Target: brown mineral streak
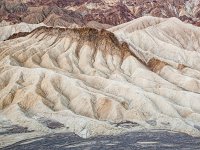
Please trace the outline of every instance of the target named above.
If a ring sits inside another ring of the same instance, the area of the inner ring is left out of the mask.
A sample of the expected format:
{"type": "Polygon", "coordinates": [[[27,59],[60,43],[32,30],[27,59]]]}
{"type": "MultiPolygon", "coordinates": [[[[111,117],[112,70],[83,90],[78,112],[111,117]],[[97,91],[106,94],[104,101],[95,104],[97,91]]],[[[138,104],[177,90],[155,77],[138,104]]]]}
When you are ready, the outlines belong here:
{"type": "Polygon", "coordinates": [[[29,34],[31,33],[29,32],[18,32],[20,33],[15,33],[12,35],[7,39],[4,41],[8,40],[15,39],[15,38],[24,37],[28,35],[29,34]]]}
{"type": "Polygon", "coordinates": [[[184,70],[182,69],[186,68],[186,66],[182,64],[179,64],[178,67],[179,70],[184,70]]]}
{"type": "Polygon", "coordinates": [[[149,60],[147,64],[147,65],[150,69],[151,70],[154,72],[160,72],[158,71],[162,70],[163,67],[167,65],[167,63],[154,58],[153,58],[149,60]]]}
{"type": "Polygon", "coordinates": [[[124,59],[129,56],[131,55],[129,48],[127,43],[123,42],[124,43],[120,43],[114,34],[106,30],[102,29],[103,30],[99,30],[92,28],[72,28],[74,29],[69,28],[49,27],[41,26],[28,33],[29,32],[22,32],[11,35],[8,39],[8,40],[11,39],[22,37],[29,35],[31,36],[35,34],[36,35],[43,33],[53,36],[58,36],[59,38],[68,37],[69,37],[75,40],[78,40],[80,47],[80,48],[78,48],[76,52],[77,56],[79,56],[79,52],[82,45],[84,43],[86,43],[92,47],[96,51],[94,52],[95,54],[97,50],[101,50],[102,51],[104,55],[109,54],[113,55],[117,55],[124,59]],[[103,48],[101,47],[105,44],[102,43],[104,43],[108,46],[106,46],[103,48]]]}

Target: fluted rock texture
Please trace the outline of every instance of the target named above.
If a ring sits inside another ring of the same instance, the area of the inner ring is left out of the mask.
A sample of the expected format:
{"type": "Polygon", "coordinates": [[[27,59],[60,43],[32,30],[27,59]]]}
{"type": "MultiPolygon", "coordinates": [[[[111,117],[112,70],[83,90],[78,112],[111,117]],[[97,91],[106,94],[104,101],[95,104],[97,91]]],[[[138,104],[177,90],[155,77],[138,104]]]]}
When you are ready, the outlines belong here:
{"type": "Polygon", "coordinates": [[[21,34],[9,40],[0,42],[0,122],[8,120],[12,122],[36,131],[46,131],[48,132],[52,130],[43,120],[49,120],[60,123],[67,128],[65,130],[74,132],[84,137],[102,134],[112,134],[141,129],[167,129],[175,131],[184,132],[196,136],[200,135],[199,129],[200,123],[200,65],[199,44],[200,28],[182,22],[176,18],[166,19],[150,17],[143,17],[121,25],[112,28],[108,31],[89,28],[71,29],[63,28],[41,27],[37,28],[28,34],[21,34]]]}
{"type": "Polygon", "coordinates": [[[22,23],[10,25],[8,22],[2,22],[0,25],[0,41],[6,40],[13,35],[18,36],[16,35],[23,34],[27,33],[27,34],[33,30],[41,26],[45,26],[46,25],[42,23],[38,24],[32,24],[22,23]]]}

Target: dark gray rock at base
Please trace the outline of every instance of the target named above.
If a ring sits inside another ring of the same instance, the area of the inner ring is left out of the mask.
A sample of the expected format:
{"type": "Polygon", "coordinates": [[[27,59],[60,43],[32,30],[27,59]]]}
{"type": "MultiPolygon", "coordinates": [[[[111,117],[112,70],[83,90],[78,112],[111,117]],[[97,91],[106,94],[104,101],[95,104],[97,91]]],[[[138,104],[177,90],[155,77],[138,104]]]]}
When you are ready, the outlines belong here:
{"type": "Polygon", "coordinates": [[[196,149],[200,149],[200,138],[196,138],[182,133],[177,133],[165,131],[157,131],[153,132],[135,132],[129,133],[113,136],[101,136],[85,139],[82,138],[72,133],[68,133],[52,134],[45,136],[37,138],[26,140],[21,141],[14,144],[10,146],[3,148],[3,150],[44,150],[53,150],[57,149],[62,150],[68,149],[79,150],[85,150],[83,149],[92,150],[139,150],[143,149],[154,150],[159,149],[157,150],[168,149],[190,149],[194,150],[196,149]]]}

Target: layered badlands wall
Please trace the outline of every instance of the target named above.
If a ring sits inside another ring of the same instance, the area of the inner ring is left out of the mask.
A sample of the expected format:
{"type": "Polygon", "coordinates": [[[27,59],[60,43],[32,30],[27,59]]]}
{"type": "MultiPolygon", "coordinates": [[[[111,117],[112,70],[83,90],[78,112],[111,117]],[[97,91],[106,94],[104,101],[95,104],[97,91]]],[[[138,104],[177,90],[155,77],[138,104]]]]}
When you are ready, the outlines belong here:
{"type": "Polygon", "coordinates": [[[200,0],[75,0],[35,0],[0,0],[0,23],[3,19],[12,23],[18,23],[23,22],[35,24],[40,23],[44,23],[50,26],[80,27],[86,26],[88,27],[107,28],[111,25],[117,25],[133,20],[133,19],[148,15],[158,17],[170,18],[171,17],[176,17],[184,21],[195,25],[200,26],[200,0]]]}
{"type": "Polygon", "coordinates": [[[150,17],[143,17],[128,23],[120,25],[110,29],[110,31],[87,28],[79,29],[68,29],[60,28],[40,27],[34,30],[25,36],[16,36],[12,39],[0,42],[0,122],[8,122],[29,128],[30,130],[50,132],[54,130],[47,127],[42,120],[48,120],[61,123],[65,127],[64,131],[71,131],[85,137],[103,134],[114,134],[122,132],[143,129],[149,130],[154,129],[164,129],[187,133],[195,136],[199,136],[200,120],[200,65],[200,56],[199,52],[200,42],[200,28],[184,23],[175,18],[165,19],[150,17]],[[126,122],[129,126],[123,126],[126,122]]]}

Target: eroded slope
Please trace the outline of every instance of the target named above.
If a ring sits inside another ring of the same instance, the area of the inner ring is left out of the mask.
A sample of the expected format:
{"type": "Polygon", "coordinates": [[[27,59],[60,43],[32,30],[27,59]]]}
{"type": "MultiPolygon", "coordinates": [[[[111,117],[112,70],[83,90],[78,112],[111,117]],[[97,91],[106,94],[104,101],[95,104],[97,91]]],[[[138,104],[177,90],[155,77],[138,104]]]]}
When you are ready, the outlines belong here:
{"type": "Polygon", "coordinates": [[[110,134],[133,130],[144,129],[166,129],[183,132],[193,135],[199,135],[200,107],[199,69],[196,63],[199,59],[198,46],[198,40],[195,42],[191,35],[199,36],[199,28],[181,23],[182,30],[179,30],[180,26],[167,26],[168,24],[173,25],[177,25],[177,20],[171,19],[163,19],[147,17],[111,29],[119,38],[117,39],[114,34],[105,30],[99,31],[91,28],[75,29],[54,28],[42,27],[36,29],[26,36],[6,41],[0,43],[0,106],[2,118],[10,120],[14,123],[29,127],[31,129],[39,131],[51,131],[46,122],[51,121],[58,122],[64,125],[68,131],[72,131],[82,136],[86,137],[99,134],[110,134]],[[194,42],[192,47],[187,45],[194,42]],[[119,41],[126,41],[128,44],[119,41]],[[183,54],[183,58],[178,56],[183,54]],[[180,34],[184,30],[184,34],[180,34]]]}
{"type": "Polygon", "coordinates": [[[45,26],[46,25],[42,23],[38,24],[32,24],[22,23],[10,25],[9,22],[7,22],[3,21],[2,23],[1,21],[0,28],[0,41],[6,40],[11,36],[15,34],[18,34],[27,32],[27,34],[33,30],[41,26],[45,26]]]}

